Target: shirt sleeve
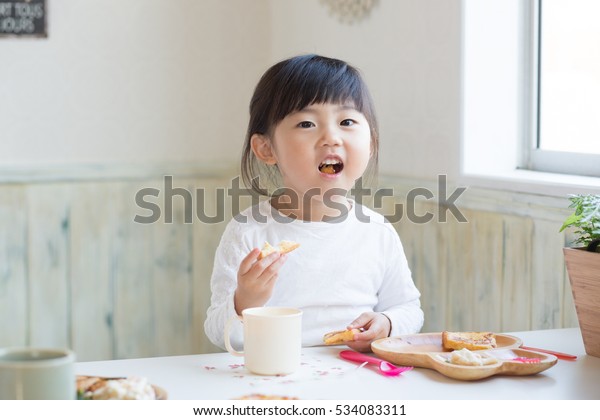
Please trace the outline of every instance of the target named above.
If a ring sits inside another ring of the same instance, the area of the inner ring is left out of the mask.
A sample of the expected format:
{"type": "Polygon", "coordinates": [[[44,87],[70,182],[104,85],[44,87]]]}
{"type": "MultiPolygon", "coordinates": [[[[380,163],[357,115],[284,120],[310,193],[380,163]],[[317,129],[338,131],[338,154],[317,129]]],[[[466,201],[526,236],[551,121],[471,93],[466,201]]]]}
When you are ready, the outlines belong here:
{"type": "Polygon", "coordinates": [[[245,251],[240,235],[239,226],[233,220],[227,227],[216,251],[211,279],[211,304],[207,311],[207,317],[204,324],[205,334],[212,343],[225,350],[224,337],[226,322],[232,322],[230,338],[231,344],[235,349],[240,350],[243,342],[243,332],[234,306],[234,295],[237,285],[237,274],[240,262],[250,250],[245,251]]]}
{"type": "Polygon", "coordinates": [[[392,243],[388,249],[390,253],[387,257],[388,264],[386,268],[385,275],[378,294],[378,303],[374,311],[383,313],[390,319],[392,326],[389,336],[418,333],[422,328],[424,321],[424,314],[421,308],[420,299],[420,293],[414,283],[400,239],[394,231],[392,243]]]}

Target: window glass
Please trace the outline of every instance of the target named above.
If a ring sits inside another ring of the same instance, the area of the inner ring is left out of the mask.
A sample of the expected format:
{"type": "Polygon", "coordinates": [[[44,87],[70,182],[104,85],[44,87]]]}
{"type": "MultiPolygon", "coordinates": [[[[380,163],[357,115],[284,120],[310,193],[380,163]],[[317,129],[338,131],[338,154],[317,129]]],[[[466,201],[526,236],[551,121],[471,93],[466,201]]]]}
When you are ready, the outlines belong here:
{"type": "Polygon", "coordinates": [[[542,0],[539,5],[540,17],[539,94],[539,117],[538,148],[542,150],[594,154],[600,155],[600,0],[542,0]]]}

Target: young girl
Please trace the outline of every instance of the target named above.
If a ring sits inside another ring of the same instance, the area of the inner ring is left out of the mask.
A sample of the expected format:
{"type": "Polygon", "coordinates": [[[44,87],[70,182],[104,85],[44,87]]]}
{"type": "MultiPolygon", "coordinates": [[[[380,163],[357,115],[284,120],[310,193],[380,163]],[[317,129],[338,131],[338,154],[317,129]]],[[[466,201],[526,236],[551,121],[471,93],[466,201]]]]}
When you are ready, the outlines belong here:
{"type": "MultiPolygon", "coordinates": [[[[213,343],[224,349],[223,329],[228,319],[250,307],[271,306],[297,307],[303,311],[303,346],[322,345],[324,334],[346,328],[362,329],[347,346],[356,350],[369,351],[372,340],[395,335],[419,332],[423,322],[423,313],[420,307],[420,294],[413,283],[401,243],[395,230],[382,216],[348,198],[347,193],[368,168],[376,168],[378,153],[378,131],[371,97],[358,71],[343,61],[315,55],[304,55],[283,61],[270,68],[259,81],[250,104],[250,119],[242,159],[243,180],[258,193],[266,194],[263,184],[268,180],[280,187],[270,198],[240,213],[227,226],[217,250],[211,282],[212,296],[204,331],[213,343]],[[274,253],[262,259],[257,258],[265,241],[275,245],[283,239],[300,243],[300,247],[289,254],[274,253]]],[[[240,347],[243,339],[241,328],[231,336],[232,345],[240,347]]]]}

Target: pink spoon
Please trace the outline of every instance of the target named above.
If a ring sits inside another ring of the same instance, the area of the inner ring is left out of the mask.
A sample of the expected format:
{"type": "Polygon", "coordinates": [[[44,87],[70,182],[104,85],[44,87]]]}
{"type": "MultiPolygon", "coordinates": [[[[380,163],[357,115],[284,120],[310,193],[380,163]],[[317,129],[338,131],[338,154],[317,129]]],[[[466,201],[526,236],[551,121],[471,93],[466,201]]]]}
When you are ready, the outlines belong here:
{"type": "Polygon", "coordinates": [[[398,367],[384,360],[383,360],[357,352],[348,350],[344,350],[339,353],[340,357],[344,359],[359,362],[364,362],[371,363],[377,365],[381,373],[387,376],[397,376],[404,372],[414,369],[412,366],[402,366],[398,367]]]}

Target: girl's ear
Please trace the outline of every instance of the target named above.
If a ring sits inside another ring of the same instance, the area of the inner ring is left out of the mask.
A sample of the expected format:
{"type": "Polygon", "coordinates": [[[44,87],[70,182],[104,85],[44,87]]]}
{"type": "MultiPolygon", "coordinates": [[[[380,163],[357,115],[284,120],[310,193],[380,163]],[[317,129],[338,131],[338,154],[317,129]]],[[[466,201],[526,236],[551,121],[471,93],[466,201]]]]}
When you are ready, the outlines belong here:
{"type": "Polygon", "coordinates": [[[273,165],[277,163],[277,159],[273,151],[272,145],[269,139],[265,135],[257,134],[253,134],[251,138],[251,147],[253,152],[257,158],[266,164],[273,165]]]}

